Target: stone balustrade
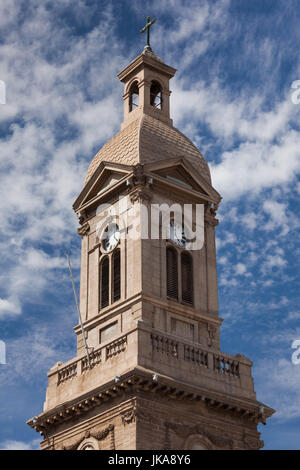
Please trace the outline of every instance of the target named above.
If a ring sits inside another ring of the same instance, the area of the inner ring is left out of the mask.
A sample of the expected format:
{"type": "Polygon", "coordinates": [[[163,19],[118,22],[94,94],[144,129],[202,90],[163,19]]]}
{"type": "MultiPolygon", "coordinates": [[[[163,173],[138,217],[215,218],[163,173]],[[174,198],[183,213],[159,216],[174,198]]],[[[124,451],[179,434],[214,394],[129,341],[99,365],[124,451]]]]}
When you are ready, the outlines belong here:
{"type": "MultiPolygon", "coordinates": [[[[98,350],[93,351],[89,354],[90,366],[92,368],[96,366],[102,362],[102,349],[98,349],[98,350]]],[[[84,372],[88,371],[89,369],[89,367],[87,357],[83,357],[85,358],[81,359],[81,371],[84,372]]]]}
{"type": "Polygon", "coordinates": [[[153,349],[154,350],[163,354],[177,358],[178,356],[178,342],[175,341],[165,336],[158,334],[151,334],[152,347],[153,349]]]}
{"type": "Polygon", "coordinates": [[[106,346],[106,360],[120,354],[126,350],[127,344],[127,335],[126,335],[122,337],[113,342],[106,346]]]}
{"type": "Polygon", "coordinates": [[[89,353],[90,366],[89,368],[87,357],[85,356],[81,358],[76,359],[69,364],[58,369],[57,372],[57,386],[77,376],[87,372],[91,369],[102,364],[104,352],[105,354],[105,361],[122,353],[126,350],[127,344],[127,334],[116,340],[111,342],[105,346],[97,349],[89,353]]]}
{"type": "Polygon", "coordinates": [[[184,347],[184,360],[186,361],[190,361],[202,366],[208,367],[208,352],[198,348],[199,347],[193,347],[185,344],[184,347]]]}
{"type": "Polygon", "coordinates": [[[184,342],[175,340],[166,335],[151,333],[152,350],[156,353],[159,353],[168,357],[186,361],[194,363],[200,366],[203,366],[221,374],[234,377],[239,377],[239,361],[231,356],[223,353],[217,354],[211,351],[203,349],[197,346],[193,346],[184,342]],[[212,361],[209,361],[209,354],[211,357],[212,361]],[[211,362],[212,367],[209,367],[209,362],[211,362]]]}
{"type": "Polygon", "coordinates": [[[108,380],[114,377],[116,365],[115,358],[123,364],[125,371],[129,358],[133,357],[133,348],[136,348],[137,340],[135,340],[137,333],[143,345],[143,351],[136,364],[147,369],[149,360],[154,366],[156,371],[165,375],[171,375],[179,380],[185,380],[191,383],[198,383],[200,376],[202,381],[212,387],[219,387],[218,383],[223,383],[226,390],[233,386],[240,390],[244,388],[249,396],[254,393],[253,388],[251,367],[252,363],[248,359],[241,355],[234,356],[216,351],[210,348],[204,348],[199,344],[176,337],[167,333],[157,332],[150,328],[141,325],[136,329],[131,331],[117,339],[95,349],[90,354],[90,369],[85,354],[65,364],[57,364],[49,373],[54,387],[64,388],[63,384],[70,380],[79,380],[84,373],[88,381],[91,376],[91,387],[98,367],[108,380]]]}
{"type": "Polygon", "coordinates": [[[144,325],[140,325],[143,332],[142,340],[144,345],[148,345],[146,350],[139,363],[143,368],[149,368],[151,364],[158,373],[185,381],[192,384],[198,384],[200,380],[205,387],[217,390],[222,390],[223,393],[237,393],[248,398],[255,397],[252,375],[252,362],[244,356],[239,354],[235,356],[214,350],[213,348],[205,347],[199,344],[176,337],[167,333],[159,333],[144,325]]]}
{"type": "Polygon", "coordinates": [[[214,354],[214,370],[222,374],[231,376],[235,377],[239,377],[240,374],[239,369],[239,361],[237,360],[233,360],[229,357],[223,354],[222,355],[214,354]]]}
{"type": "Polygon", "coordinates": [[[77,362],[76,362],[64,367],[58,371],[58,384],[62,383],[76,376],[77,374],[77,362]]]}

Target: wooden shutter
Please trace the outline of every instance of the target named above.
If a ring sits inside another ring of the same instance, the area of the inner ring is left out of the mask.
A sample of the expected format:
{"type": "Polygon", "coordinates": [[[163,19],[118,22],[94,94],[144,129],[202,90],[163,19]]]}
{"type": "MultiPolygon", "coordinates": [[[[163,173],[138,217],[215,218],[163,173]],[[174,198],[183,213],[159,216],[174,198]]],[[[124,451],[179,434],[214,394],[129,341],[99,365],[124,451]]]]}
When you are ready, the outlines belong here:
{"type": "Polygon", "coordinates": [[[176,250],[168,246],[166,256],[167,254],[167,296],[174,299],[178,300],[178,256],[176,250]]]}
{"type": "Polygon", "coordinates": [[[101,261],[100,277],[101,283],[101,308],[103,308],[109,305],[109,260],[107,256],[101,261]]]}
{"type": "Polygon", "coordinates": [[[120,299],[120,294],[121,294],[120,290],[121,286],[120,280],[121,282],[120,275],[120,250],[118,250],[114,253],[113,258],[113,302],[114,302],[120,299]]]}
{"type": "Polygon", "coordinates": [[[191,255],[187,253],[182,253],[181,256],[181,274],[182,296],[182,301],[192,304],[193,304],[193,264],[191,255]]]}

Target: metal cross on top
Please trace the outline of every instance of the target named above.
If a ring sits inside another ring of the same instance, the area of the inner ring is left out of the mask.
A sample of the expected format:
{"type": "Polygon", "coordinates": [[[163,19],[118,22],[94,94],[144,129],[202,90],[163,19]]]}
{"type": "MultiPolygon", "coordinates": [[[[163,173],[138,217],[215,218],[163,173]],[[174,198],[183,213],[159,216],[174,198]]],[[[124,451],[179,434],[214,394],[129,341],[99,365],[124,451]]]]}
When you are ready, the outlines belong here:
{"type": "Polygon", "coordinates": [[[150,16],[149,15],[146,19],[146,24],[142,30],[141,29],[140,33],[145,33],[143,32],[147,31],[147,43],[144,49],[148,49],[148,50],[152,51],[151,47],[150,46],[150,28],[156,21],[156,19],[151,20],[150,16]]]}

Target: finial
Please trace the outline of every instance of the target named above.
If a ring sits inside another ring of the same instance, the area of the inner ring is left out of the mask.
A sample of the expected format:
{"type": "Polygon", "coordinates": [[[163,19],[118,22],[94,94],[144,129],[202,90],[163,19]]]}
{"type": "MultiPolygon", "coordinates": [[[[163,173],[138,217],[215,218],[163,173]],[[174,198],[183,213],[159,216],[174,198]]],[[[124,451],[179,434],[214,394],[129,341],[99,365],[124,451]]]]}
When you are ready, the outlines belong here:
{"type": "Polygon", "coordinates": [[[144,46],[144,50],[147,50],[152,51],[151,47],[150,46],[150,28],[156,21],[156,19],[151,20],[150,16],[149,15],[146,19],[146,24],[142,30],[141,29],[140,33],[145,33],[143,32],[147,31],[147,43],[145,47],[144,46]]]}

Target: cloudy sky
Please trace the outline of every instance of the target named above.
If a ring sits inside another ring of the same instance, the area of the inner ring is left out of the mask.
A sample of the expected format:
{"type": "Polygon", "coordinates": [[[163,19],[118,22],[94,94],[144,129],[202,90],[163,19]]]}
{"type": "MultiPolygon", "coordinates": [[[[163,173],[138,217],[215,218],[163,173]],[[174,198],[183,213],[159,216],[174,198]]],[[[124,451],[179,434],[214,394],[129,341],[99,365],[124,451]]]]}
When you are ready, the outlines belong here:
{"type": "Polygon", "coordinates": [[[75,335],[72,328],[77,322],[72,291],[64,253],[67,248],[71,253],[77,281],[79,273],[80,239],[76,233],[77,221],[72,211],[72,204],[82,187],[88,164],[98,149],[119,130],[122,117],[122,87],[115,75],[143,50],[144,38],[139,34],[147,14],[158,18],[152,36],[152,46],[155,52],[179,71],[172,81],[171,112],[176,127],[192,139],[208,160],[212,171],[213,184],[223,197],[219,213],[220,224],[217,230],[220,314],[224,319],[222,330],[222,350],[234,354],[240,352],[254,360],[253,371],[258,399],[275,408],[277,412],[266,427],[260,426],[266,449],[299,449],[300,403],[300,366],[292,363],[292,342],[300,338],[299,286],[297,280],[299,260],[299,202],[300,184],[297,179],[300,168],[300,104],[294,104],[292,82],[299,80],[300,6],[298,0],[150,0],[113,1],[91,0],[0,0],[0,79],[6,82],[6,105],[0,105],[0,211],[1,215],[0,326],[0,340],[6,342],[8,364],[0,366],[0,449],[38,449],[39,437],[24,422],[42,410],[47,382],[46,372],[57,360],[67,360],[75,356],[75,335]]]}

